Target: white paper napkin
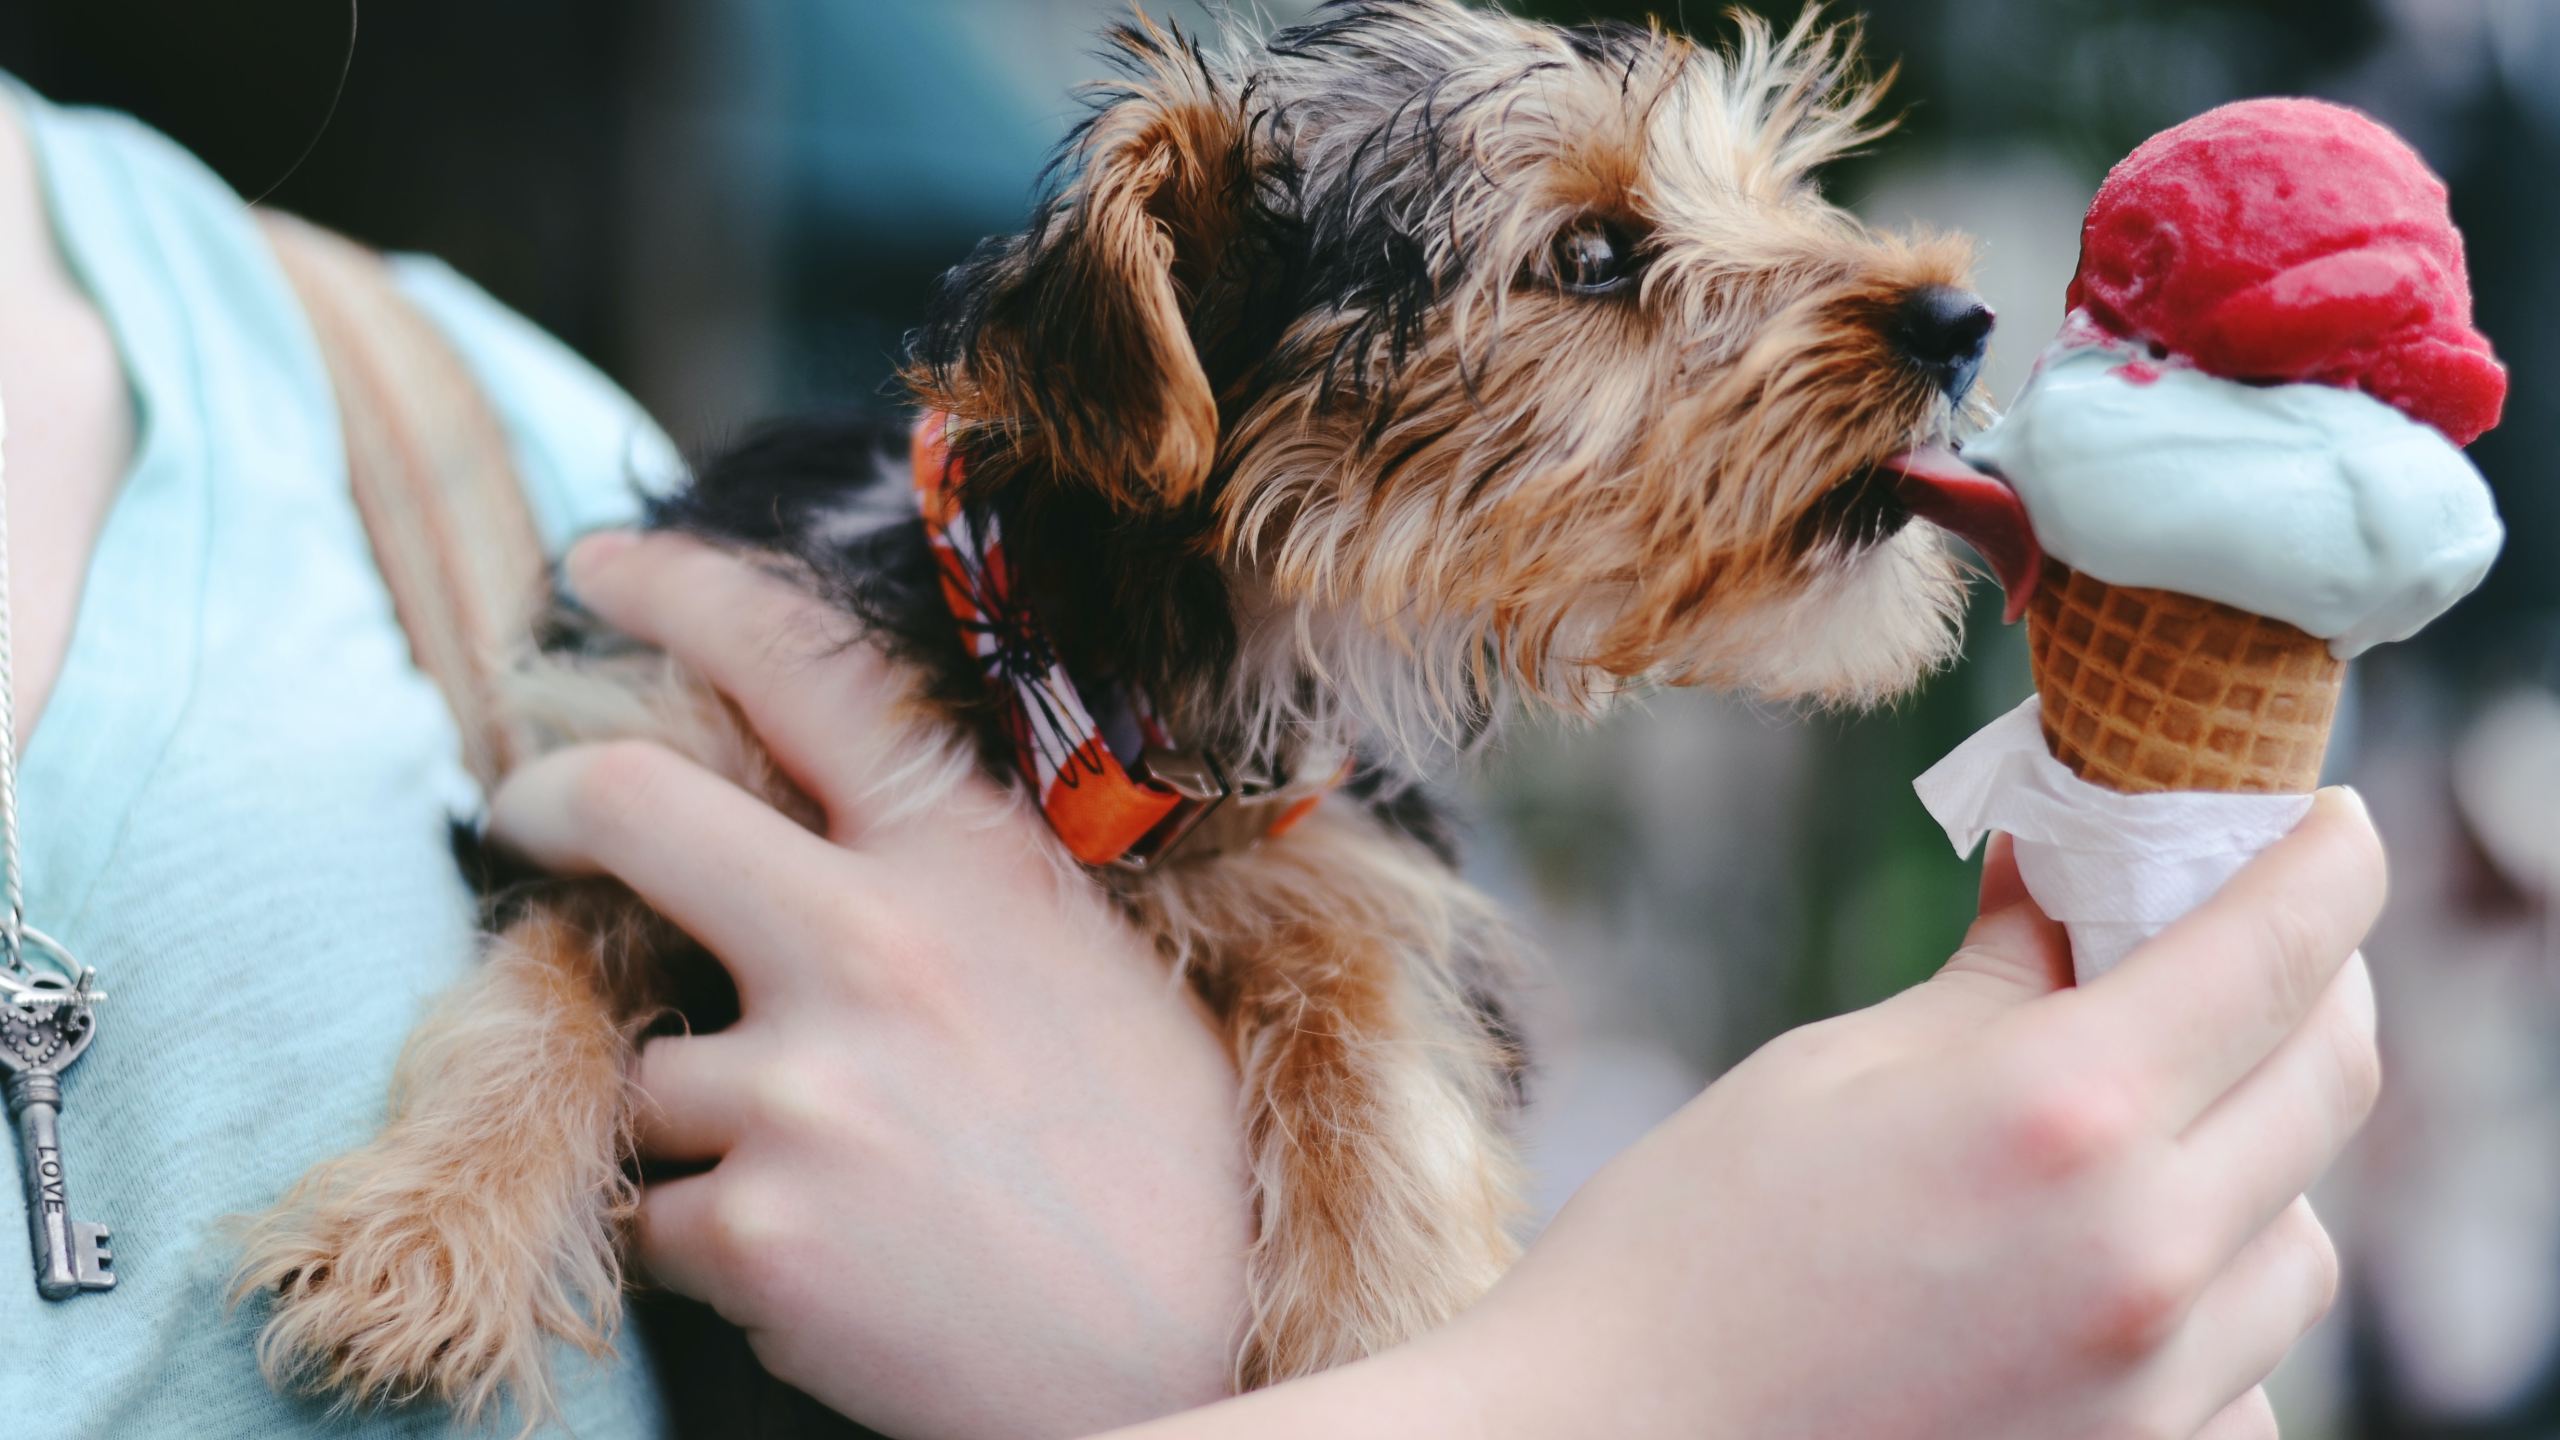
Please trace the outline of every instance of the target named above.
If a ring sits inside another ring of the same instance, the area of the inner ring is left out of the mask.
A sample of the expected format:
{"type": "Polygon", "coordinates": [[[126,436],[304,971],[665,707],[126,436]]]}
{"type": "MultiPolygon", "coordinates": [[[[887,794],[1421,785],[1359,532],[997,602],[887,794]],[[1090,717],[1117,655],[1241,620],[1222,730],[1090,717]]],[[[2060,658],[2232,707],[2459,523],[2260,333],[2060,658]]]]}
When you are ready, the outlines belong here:
{"type": "Polygon", "coordinates": [[[1991,830],[2011,834],[2022,880],[2046,913],[2067,925],[2078,977],[2085,982],[2103,973],[2134,948],[2203,902],[2248,861],[2298,824],[2313,803],[2310,795],[2244,795],[2192,792],[2126,795],[2080,780],[2048,752],[2041,731],[2038,701],[2032,697],[1970,738],[1914,782],[1921,802],[1943,827],[1960,855],[1970,855],[1991,830]]]}

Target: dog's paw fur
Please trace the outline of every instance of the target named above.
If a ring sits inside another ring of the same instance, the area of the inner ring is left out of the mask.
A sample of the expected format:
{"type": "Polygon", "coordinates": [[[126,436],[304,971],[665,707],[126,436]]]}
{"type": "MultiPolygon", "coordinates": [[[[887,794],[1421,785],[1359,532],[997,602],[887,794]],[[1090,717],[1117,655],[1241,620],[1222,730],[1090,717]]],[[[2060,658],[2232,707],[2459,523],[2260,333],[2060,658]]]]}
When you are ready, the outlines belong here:
{"type": "Polygon", "coordinates": [[[556,1412],[549,1356],[562,1341],[595,1355],[609,1352],[622,1306],[619,1242],[637,1194],[622,1161],[628,1151],[623,1065],[627,1047],[606,1018],[572,1000],[571,974],[586,947],[566,925],[537,922],[498,938],[485,965],[410,1039],[395,1086],[393,1123],[368,1146],[311,1170],[275,1208],[244,1225],[233,1301],[265,1297],[257,1359],[272,1384],[333,1396],[350,1408],[428,1400],[447,1404],[466,1427],[511,1401],[528,1430],[556,1412]]]}
{"type": "Polygon", "coordinates": [[[593,1244],[543,1245],[514,1229],[519,1220],[465,1177],[424,1174],[396,1135],[312,1173],[285,1202],[253,1223],[236,1276],[236,1297],[265,1296],[268,1308],[256,1348],[261,1369],[279,1387],[334,1394],[350,1407],[432,1400],[448,1405],[466,1427],[492,1413],[503,1397],[515,1401],[529,1425],[553,1410],[547,1356],[553,1342],[565,1340],[597,1354],[609,1348],[619,1284],[607,1235],[593,1244]]]}
{"type": "MultiPolygon", "coordinates": [[[[1516,1258],[1516,1164],[1511,1143],[1479,1096],[1464,1094],[1424,1056],[1408,1054],[1357,1065],[1347,1083],[1314,1082],[1287,1103],[1258,1109],[1250,1118],[1253,1170],[1263,1229],[1249,1261],[1248,1290],[1253,1313],[1236,1371],[1241,1388],[1256,1388],[1330,1369],[1436,1330],[1491,1288],[1516,1258]]],[[[1309,1061],[1304,1054],[1253,1061],[1259,1082],[1304,1085],[1274,1072],[1309,1061]]]]}

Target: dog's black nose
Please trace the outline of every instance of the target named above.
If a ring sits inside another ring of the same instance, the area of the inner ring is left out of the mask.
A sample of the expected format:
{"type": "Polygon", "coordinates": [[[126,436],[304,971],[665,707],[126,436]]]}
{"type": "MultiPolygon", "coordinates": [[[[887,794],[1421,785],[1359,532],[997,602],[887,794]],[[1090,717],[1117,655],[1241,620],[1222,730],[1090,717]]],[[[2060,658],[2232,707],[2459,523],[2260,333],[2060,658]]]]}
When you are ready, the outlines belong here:
{"type": "Polygon", "coordinates": [[[1960,400],[1970,391],[1980,370],[1995,321],[1994,313],[1977,294],[1959,288],[1933,284],[1914,289],[1904,298],[1896,318],[1894,340],[1908,359],[1930,377],[1951,398],[1960,400]]]}

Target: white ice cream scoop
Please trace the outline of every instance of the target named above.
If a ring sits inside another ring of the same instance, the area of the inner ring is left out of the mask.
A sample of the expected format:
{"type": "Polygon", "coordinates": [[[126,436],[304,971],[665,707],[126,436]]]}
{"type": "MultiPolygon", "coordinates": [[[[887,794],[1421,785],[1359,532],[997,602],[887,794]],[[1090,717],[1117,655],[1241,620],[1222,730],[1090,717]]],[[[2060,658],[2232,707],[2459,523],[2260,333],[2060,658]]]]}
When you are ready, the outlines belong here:
{"type": "Polygon", "coordinates": [[[2042,549],[2072,569],[2109,584],[2155,588],[2207,599],[2284,621],[2326,640],[2341,659],[2418,632],[2482,582],[2503,541],[2503,530],[2481,474],[2447,436],[2360,392],[2321,384],[2253,385],[2222,379],[2173,360],[2154,360],[2130,345],[2081,345],[2066,341],[2046,356],[2003,420],[1965,447],[1964,458],[1999,475],[2015,489],[2042,549]]]}

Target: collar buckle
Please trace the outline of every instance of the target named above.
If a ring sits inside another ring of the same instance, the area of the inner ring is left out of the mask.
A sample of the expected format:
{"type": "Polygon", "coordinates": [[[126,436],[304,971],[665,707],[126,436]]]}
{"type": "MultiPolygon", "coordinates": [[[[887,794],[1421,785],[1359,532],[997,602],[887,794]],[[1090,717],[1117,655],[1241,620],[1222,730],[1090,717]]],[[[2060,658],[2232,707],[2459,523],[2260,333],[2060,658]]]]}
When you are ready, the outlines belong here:
{"type": "Polygon", "coordinates": [[[1170,858],[1199,825],[1237,794],[1236,786],[1215,756],[1205,750],[1151,746],[1137,759],[1137,778],[1143,783],[1159,786],[1181,798],[1166,818],[1111,863],[1117,868],[1142,872],[1170,858]]]}

